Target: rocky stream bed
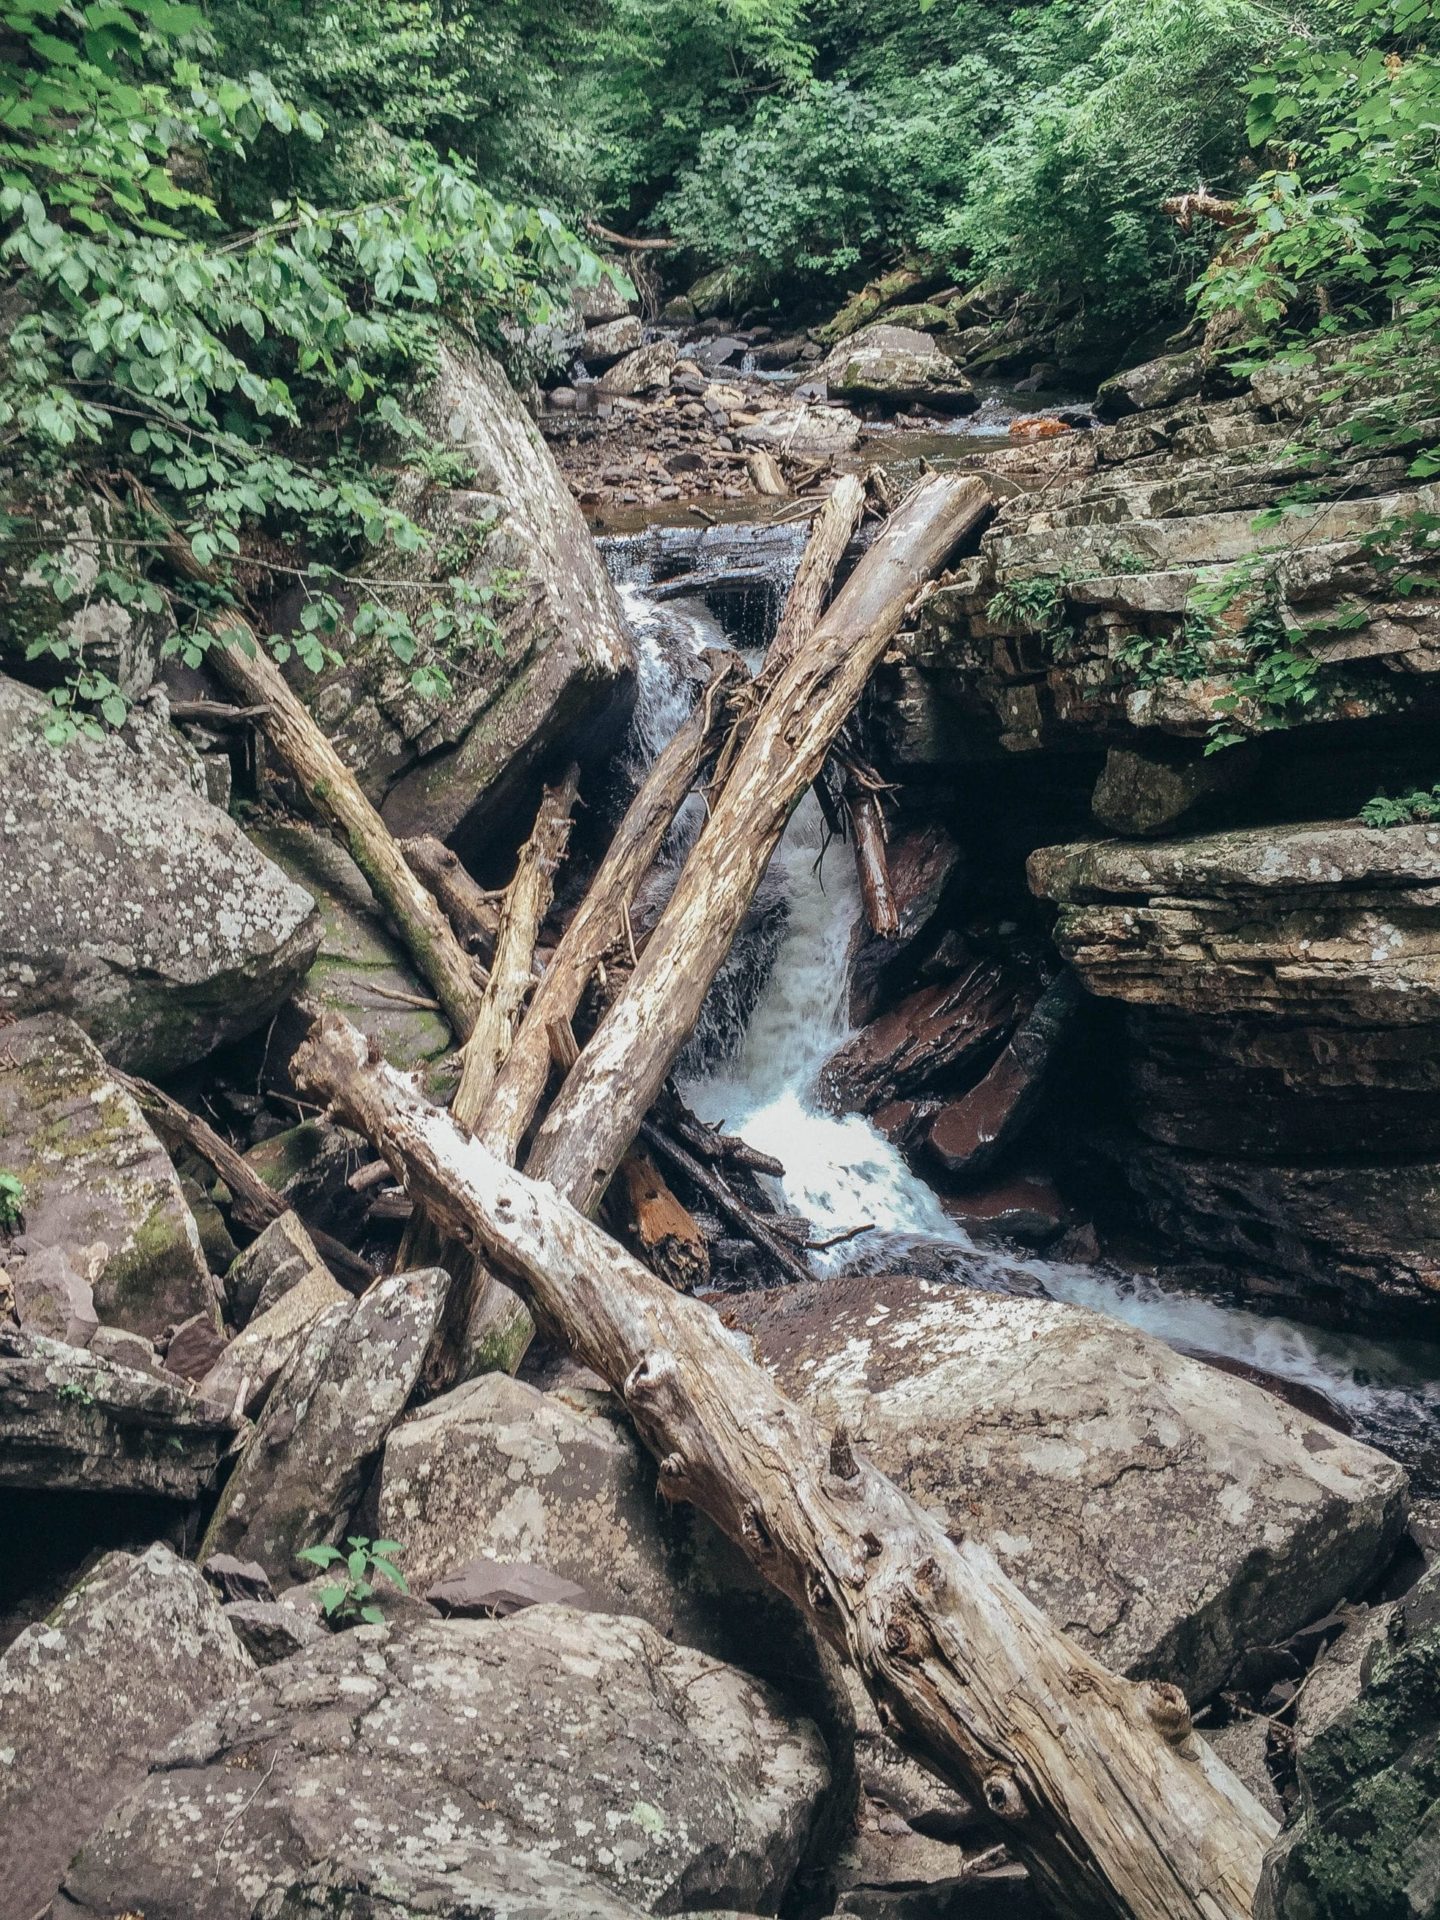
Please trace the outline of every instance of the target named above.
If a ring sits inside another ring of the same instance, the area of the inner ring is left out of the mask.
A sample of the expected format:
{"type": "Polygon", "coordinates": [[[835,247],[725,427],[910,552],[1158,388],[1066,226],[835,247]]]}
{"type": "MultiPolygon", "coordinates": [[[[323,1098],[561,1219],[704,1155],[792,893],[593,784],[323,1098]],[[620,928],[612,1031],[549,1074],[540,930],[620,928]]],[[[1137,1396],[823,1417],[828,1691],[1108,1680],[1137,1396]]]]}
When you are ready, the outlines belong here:
{"type": "MultiPolygon", "coordinates": [[[[1217,396],[1185,354],[1112,383],[1096,414],[1024,357],[993,391],[997,320],[957,315],[821,345],[662,324],[593,300],[573,317],[583,381],[551,386],[534,422],[488,357],[458,345],[444,357],[426,418],[472,465],[464,487],[413,481],[418,583],[456,564],[497,587],[501,648],[456,663],[448,702],[427,704],[378,641],[295,685],[395,834],[443,839],[485,888],[505,884],[543,781],[577,758],[584,804],[538,958],[545,960],[636,781],[685,718],[717,653],[760,667],[814,515],[838,472],[871,473],[872,522],[927,463],[985,474],[997,502],[985,532],[916,606],[869,688],[851,744],[883,788],[897,931],[874,935],[830,795],[801,802],[676,1073],[687,1108],[762,1156],[735,1186],[810,1278],[797,1283],[680,1171],[672,1183],[703,1231],[716,1310],[790,1395],[834,1425],[957,1536],[977,1535],[1052,1622],[1112,1670],[1178,1684],[1200,1728],[1284,1828],[1260,1900],[1272,1920],[1418,1920],[1437,1903],[1440,1411],[1440,824],[1361,825],[1371,795],[1432,780],[1440,613],[1394,592],[1370,536],[1419,499],[1400,462],[1336,446],[1316,499],[1280,507],[1314,392],[1277,375],[1217,396]],[[1180,649],[1195,590],[1255,556],[1324,667],[1323,697],[1284,730],[1240,706],[1237,746],[1206,755],[1219,684],[1180,649]]],[[[0,666],[0,1161],[23,1191],[0,1237],[0,1919],[300,1920],[300,1916],[729,1914],[967,1920],[1039,1910],[992,1817],[906,1757],[854,1681],[706,1518],[665,1503],[617,1398],[551,1342],[435,1393],[426,1368],[449,1280],[398,1256],[411,1207],[367,1145],[306,1103],[288,1062],[315,1006],[341,1010],[433,1099],[454,1091],[454,1035],[348,854],[318,827],[264,741],[122,607],[90,607],[139,701],[124,732],[43,746],[44,690],[0,666]],[[408,1583],[326,1616],[311,1548],[391,1541],[408,1583]],[[217,1133],[231,1176],[177,1130],[151,1080],[217,1133]]],[[[653,926],[704,807],[692,798],[634,907],[632,943],[653,926]]]]}

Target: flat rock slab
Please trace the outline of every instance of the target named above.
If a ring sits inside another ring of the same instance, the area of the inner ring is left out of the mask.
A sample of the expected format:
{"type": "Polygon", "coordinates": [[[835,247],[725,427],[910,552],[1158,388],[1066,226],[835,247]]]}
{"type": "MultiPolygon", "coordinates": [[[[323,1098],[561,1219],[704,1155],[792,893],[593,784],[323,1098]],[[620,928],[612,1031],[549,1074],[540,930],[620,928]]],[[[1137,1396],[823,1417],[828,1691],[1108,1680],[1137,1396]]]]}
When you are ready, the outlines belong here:
{"type": "Polygon", "coordinates": [[[315,1873],[429,1875],[450,1894],[428,1912],[473,1916],[460,1888],[512,1854],[530,1855],[551,1878],[593,1879],[645,1912],[692,1911],[702,1904],[775,1911],[796,1868],[830,1776],[823,1744],[810,1723],[789,1718],[769,1690],[705,1655],[668,1644],[644,1622],[539,1606],[505,1622],[410,1620],[337,1634],[262,1672],[230,1701],[199,1716],[69,1868],[59,1914],[106,1916],[137,1909],[149,1920],[251,1920],[256,1911],[287,1913],[280,1896],[315,1873]]]}
{"type": "Polygon", "coordinates": [[[296,1557],[303,1548],[340,1538],[366,1475],[415,1386],[450,1280],[442,1268],[398,1274],[377,1282],[358,1302],[343,1301],[322,1309],[271,1390],[248,1447],[223,1493],[200,1554],[202,1559],[217,1551],[258,1562],[274,1581],[310,1570],[296,1557]]]}
{"type": "Polygon", "coordinates": [[[169,1158],[130,1093],[119,1084],[94,1044],[71,1019],[44,1013],[0,1030],[0,1165],[24,1182],[22,1248],[60,1248],[89,1279],[100,1322],[152,1336],[203,1312],[219,1326],[215,1294],[195,1225],[169,1158]]]}
{"type": "Polygon", "coordinates": [[[291,991],[314,955],[321,928],[311,900],[263,856],[227,815],[205,799],[203,771],[158,710],[137,708],[127,731],[50,747],[42,734],[54,711],[46,696],[0,676],[0,1009],[22,1014],[53,1009],[73,1014],[117,1065],[152,1074],[179,1068],[261,1025],[291,991]]]}
{"type": "Polygon", "coordinates": [[[184,1383],[112,1361],[102,1355],[0,1326],[0,1486],[57,1491],[115,1491],[193,1502],[207,1488],[234,1439],[238,1423],[186,1390],[184,1383]]]}
{"type": "Polygon", "coordinates": [[[187,1720],[244,1685],[255,1670],[197,1569],[157,1543],[140,1556],[109,1553],[48,1620],[25,1629],[0,1662],[0,1911],[27,1920],[46,1906],[74,1853],[121,1800],[144,1781],[149,1764],[187,1720]]]}
{"type": "Polygon", "coordinates": [[[857,1445],[928,1509],[992,1545],[1006,1571],[1059,1626],[1115,1671],[1173,1680],[1195,1701],[1217,1690],[1244,1648],[1275,1643],[1363,1586],[1393,1546],[1404,1523],[1406,1476],[1395,1463],[1263,1392],[1103,1316],[1061,1304],[962,1291],[902,1276],[855,1276],[736,1301],[735,1312],[780,1384],[827,1421],[845,1421],[857,1445]]]}

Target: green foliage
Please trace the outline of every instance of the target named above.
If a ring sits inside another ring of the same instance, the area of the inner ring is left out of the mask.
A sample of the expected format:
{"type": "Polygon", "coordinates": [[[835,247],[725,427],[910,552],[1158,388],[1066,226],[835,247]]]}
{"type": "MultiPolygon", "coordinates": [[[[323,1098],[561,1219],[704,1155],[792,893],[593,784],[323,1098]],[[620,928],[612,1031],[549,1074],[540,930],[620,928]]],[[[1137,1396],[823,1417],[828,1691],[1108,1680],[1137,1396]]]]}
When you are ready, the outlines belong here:
{"type": "Polygon", "coordinates": [[[410,1591],[396,1563],[404,1548],[398,1542],[351,1535],[347,1540],[348,1554],[329,1544],[306,1547],[296,1557],[323,1570],[334,1569],[337,1577],[319,1591],[318,1599],[324,1616],[334,1629],[362,1622],[378,1624],[384,1616],[375,1599],[377,1578],[382,1579],[403,1593],[410,1591]]]}
{"type": "Polygon", "coordinates": [[[0,1231],[13,1232],[23,1229],[26,1191],[23,1182],[16,1174],[0,1169],[0,1231]]]}
{"type": "Polygon", "coordinates": [[[1429,789],[1415,789],[1391,797],[1382,789],[1359,809],[1358,819],[1367,826],[1380,828],[1440,820],[1440,781],[1429,789]]]}
{"type": "Polygon", "coordinates": [[[986,609],[987,619],[999,625],[1016,626],[1044,640],[1052,658],[1063,659],[1074,644],[1074,631],[1068,611],[1065,591],[1070,577],[1063,572],[1053,575],[1039,575],[1007,581],[990,600],[986,609]]]}
{"type": "MultiPolygon", "coordinates": [[[[244,600],[244,575],[297,586],[304,604],[297,633],[278,643],[317,669],[337,649],[341,595],[408,660],[423,637],[453,649],[496,642],[495,620],[459,576],[437,583],[432,603],[417,614],[397,612],[380,552],[415,552],[424,534],[387,500],[389,471],[427,443],[403,405],[407,389],[428,370],[445,326],[499,340],[499,324],[545,319],[554,288],[597,277],[600,265],[552,213],[499,200],[462,161],[443,161],[420,139],[387,145],[385,197],[322,205],[296,192],[272,199],[252,226],[227,188],[258,150],[298,159],[327,151],[327,127],[316,111],[283,97],[263,73],[224,71],[194,9],[158,0],[104,0],[81,13],[53,0],[4,0],[4,46],[21,50],[0,68],[8,109],[0,136],[0,269],[13,322],[0,379],[0,442],[10,477],[0,504],[7,539],[51,596],[53,613],[26,647],[57,676],[55,734],[125,718],[123,693],[82,656],[66,614],[97,591],[175,623],[172,646],[194,665],[202,656],[217,608],[244,600]],[[109,526],[62,528],[69,506],[101,493],[115,503],[109,526]]],[[[417,692],[438,690],[434,668],[416,668],[417,692]]]]}

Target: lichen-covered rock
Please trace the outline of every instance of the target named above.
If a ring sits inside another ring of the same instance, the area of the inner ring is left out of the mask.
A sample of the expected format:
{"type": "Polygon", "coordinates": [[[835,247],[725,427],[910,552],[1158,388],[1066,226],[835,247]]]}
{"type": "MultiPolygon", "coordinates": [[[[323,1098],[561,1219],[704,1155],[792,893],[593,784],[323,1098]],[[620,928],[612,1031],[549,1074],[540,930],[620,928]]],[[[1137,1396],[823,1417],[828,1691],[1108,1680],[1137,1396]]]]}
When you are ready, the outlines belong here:
{"type": "Polygon", "coordinates": [[[236,1256],[225,1275],[224,1287],[227,1316],[233,1324],[243,1327],[257,1314],[266,1312],[294,1287],[323,1264],[311,1238],[296,1213],[287,1210],[269,1223],[248,1248],[236,1256]]]}
{"type": "Polygon", "coordinates": [[[262,1672],[231,1701],[200,1716],[69,1867],[58,1912],[73,1917],[141,1910],[149,1920],[251,1920],[254,1914],[406,1913],[411,1907],[320,1905],[314,1875],[351,1885],[358,1874],[416,1889],[428,1874],[439,1898],[421,1910],[453,1920],[489,1909],[468,1903],[469,1886],[511,1882],[517,1900],[499,1911],[541,1915],[552,1908],[526,1904],[533,1889],[578,1882],[579,1905],[552,1907],[556,1914],[624,1914],[625,1907],[585,1906],[584,1880],[597,1881],[645,1912],[692,1911],[703,1903],[775,1911],[797,1866],[830,1775],[823,1745],[810,1723],[789,1718],[768,1690],[699,1652],[670,1645],[643,1622],[538,1606],[506,1622],[403,1620],[333,1636],[262,1672]],[[514,1854],[534,1858],[530,1884],[505,1862],[514,1854]]]}
{"type": "Polygon", "coordinates": [[[1210,357],[1202,347],[1150,360],[1118,373],[1102,383],[1097,392],[1095,404],[1097,413],[1104,419],[1114,420],[1135,412],[1168,407],[1203,392],[1208,378],[1216,378],[1210,357]]]}
{"type": "Polygon", "coordinates": [[[661,338],[629,351],[602,375],[598,384],[602,393],[621,396],[634,396],[663,390],[669,387],[672,373],[678,358],[678,350],[673,340],[661,338]]]}
{"type": "Polygon", "coordinates": [[[221,1411],[192,1396],[178,1380],[107,1357],[0,1325],[0,1486],[85,1492],[122,1491],[192,1502],[206,1489],[232,1442],[238,1424],[221,1411]]]}
{"type": "Polygon", "coordinates": [[[246,1683],[255,1670],[198,1571],[159,1543],[140,1555],[109,1553],[48,1620],[27,1627],[0,1659],[0,1904],[6,1914],[26,1919],[45,1908],[73,1854],[118,1803],[144,1780],[148,1765],[188,1720],[246,1683]]]}
{"type": "Polygon", "coordinates": [[[253,1415],[263,1403],[274,1382],[303,1341],[310,1326],[326,1309],[347,1303],[348,1296],[316,1256],[296,1281],[277,1296],[271,1305],[257,1313],[204,1372],[200,1380],[200,1393],[221,1407],[238,1408],[253,1415]]]}
{"type": "Polygon", "coordinates": [[[960,366],[930,334],[894,324],[878,323],[864,327],[836,347],[818,369],[818,376],[826,381],[831,395],[837,399],[868,401],[891,407],[916,405],[944,412],[968,413],[978,405],[978,396],[960,366]]]}
{"type": "Polygon", "coordinates": [[[259,1562],[274,1580],[307,1570],[296,1557],[303,1548],[340,1538],[367,1474],[415,1386],[450,1281],[442,1269],[425,1269],[389,1277],[375,1284],[360,1300],[323,1308],[272,1389],[251,1440],[218,1505],[199,1557],[222,1551],[259,1562]]]}
{"type": "MultiPolygon", "coordinates": [[[[497,1920],[616,1920],[643,1920],[644,1910],[596,1880],[560,1862],[531,1852],[505,1849],[458,1874],[388,1859],[380,1869],[358,1862],[339,1868],[326,1864],[303,1875],[286,1890],[267,1897],[256,1909],[254,1920],[471,1920],[471,1916],[497,1916],[497,1920]]],[[[692,1920],[746,1920],[729,1909],[725,1914],[694,1915],[692,1920]]]]}
{"type": "Polygon", "coordinates": [[[1238,1378],[1215,1371],[1110,1318],[1063,1304],[964,1291],[899,1277],[846,1277],[736,1303],[762,1358],[783,1385],[828,1422],[842,1421],[876,1464],[925,1505],[993,1546],[1005,1570],[1066,1632],[1116,1671],[1172,1679],[1197,1700],[1215,1691],[1244,1647],[1274,1643],[1361,1586],[1390,1550],[1404,1524],[1405,1474],[1392,1462],[1238,1378]]]}
{"type": "MultiPolygon", "coordinates": [[[[75,1347],[88,1348],[99,1328],[91,1282],[76,1264],[69,1249],[57,1245],[34,1246],[18,1260],[11,1254],[9,1272],[16,1318],[22,1329],[75,1347]]],[[[98,1272],[104,1257],[98,1246],[75,1251],[88,1270],[98,1272]]]]}
{"type": "MultiPolygon", "coordinates": [[[[404,1072],[419,1073],[428,1096],[441,1101],[452,1091],[455,1078],[450,1027],[442,1014],[407,1001],[425,1001],[431,989],[417,975],[404,947],[393,935],[365,879],[347,852],[333,839],[302,825],[264,828],[251,835],[270,858],[314,898],[324,924],[319,949],[302,985],[304,994],[319,1005],[336,1010],[380,1046],[384,1059],[404,1072]]],[[[289,1089],[285,1075],[290,1056],[303,1037],[308,1023],[291,1005],[281,1009],[267,1050],[266,1069],[273,1084],[289,1089]]]]}
{"type": "Polygon", "coordinates": [[[126,731],[49,746],[42,735],[54,708],[36,691],[0,676],[0,1010],[23,1014],[52,1009],[73,1015],[114,1063],[147,1073],[170,1071],[261,1025],[292,989],[314,955],[321,929],[312,904],[206,797],[198,763],[167,725],[164,706],[136,708],[126,731]]]}
{"type": "Polygon", "coordinates": [[[830,459],[853,450],[860,443],[860,425],[853,415],[843,408],[803,405],[766,410],[738,429],[736,436],[742,445],[803,458],[830,459]]]}
{"type": "Polygon", "coordinates": [[[348,1178],[369,1156],[369,1148],[360,1137],[322,1118],[302,1122],[251,1147],[245,1158],[256,1174],[278,1196],[317,1226],[343,1237],[356,1226],[365,1212],[366,1200],[348,1187],[348,1178]]]}
{"type": "Polygon", "coordinates": [[[694,1510],[669,1506],[658,1495],[653,1462],[638,1446],[617,1402],[607,1393],[571,1388],[547,1394],[503,1374],[491,1373],[466,1383],[414,1413],[392,1432],[386,1447],[378,1496],[379,1533],[405,1542],[407,1579],[418,1593],[475,1557],[533,1564],[578,1585],[594,1605],[641,1616],[670,1638],[746,1664],[768,1646],[776,1672],[794,1635],[783,1607],[751,1572],[743,1557],[694,1510]]]}
{"type": "Polygon", "coordinates": [[[1385,1641],[1370,1651],[1368,1676],[1358,1702],[1301,1751],[1297,1766],[1302,1798],[1293,1819],[1266,1860],[1256,1903],[1256,1920],[1433,1920],[1440,1908],[1440,1570],[1434,1570],[1395,1608],[1385,1641]]]}
{"type": "MultiPolygon", "coordinates": [[[[402,664],[382,636],[349,640],[343,662],[316,675],[298,668],[293,682],[396,834],[474,835],[523,794],[541,758],[561,743],[601,750],[624,717],[635,661],[617,601],[583,520],[542,438],[496,359],[479,349],[456,342],[441,346],[435,380],[415,405],[438,445],[470,468],[464,485],[446,490],[417,473],[406,477],[395,497],[430,537],[421,552],[387,557],[386,572],[412,583],[396,591],[397,603],[417,616],[453,576],[491,597],[486,609],[498,626],[495,641],[435,651],[424,641],[412,664],[402,664]],[[443,699],[422,695],[411,684],[413,666],[428,663],[443,667],[454,691],[443,699]]],[[[276,608],[277,625],[293,616],[289,601],[276,608]]]]}
{"type": "Polygon", "coordinates": [[[580,345],[580,357],[588,367],[606,367],[641,346],[643,338],[642,324],[638,316],[626,312],[598,324],[588,325],[580,345]]]}
{"type": "Polygon", "coordinates": [[[172,1164],[129,1091],[118,1082],[94,1045],[73,1021],[54,1013],[24,1019],[0,1031],[5,1070],[0,1073],[0,1165],[24,1182],[24,1230],[7,1253],[7,1265],[34,1250],[59,1248],[89,1281],[99,1320],[153,1337],[200,1311],[219,1324],[214,1285],[172,1164]]]}

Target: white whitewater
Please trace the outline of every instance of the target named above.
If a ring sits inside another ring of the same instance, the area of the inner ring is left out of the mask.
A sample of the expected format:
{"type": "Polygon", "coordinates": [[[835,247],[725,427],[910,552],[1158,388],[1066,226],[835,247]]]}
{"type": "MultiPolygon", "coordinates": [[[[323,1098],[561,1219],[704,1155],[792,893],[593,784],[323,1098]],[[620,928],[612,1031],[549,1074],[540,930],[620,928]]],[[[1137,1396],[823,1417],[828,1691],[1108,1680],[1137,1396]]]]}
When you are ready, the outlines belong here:
{"type": "MultiPolygon", "coordinates": [[[[784,1178],[771,1183],[779,1207],[810,1219],[814,1242],[838,1242],[809,1256],[818,1276],[861,1262],[872,1271],[899,1270],[923,1247],[926,1272],[948,1271],[969,1284],[1047,1295],[1106,1313],[1182,1348],[1212,1354],[1320,1392],[1346,1411],[1359,1431],[1415,1463],[1429,1453],[1431,1478],[1440,1416],[1440,1347],[1417,1341],[1376,1342],[1309,1326],[1102,1266],[1076,1266],[980,1247],[946,1214],[935,1193],[864,1116],[828,1114],[817,1099],[820,1069],[852,1031],[847,1012],[850,956],[862,908],[851,850],[839,841],[825,847],[825,826],[813,794],[807,794],[789,823],[766,880],[787,903],[786,925],[765,983],[743,1027],[724,1033],[717,1064],[681,1083],[684,1097],[701,1117],[735,1132],[785,1166],[784,1178]]],[[[699,602],[653,603],[633,576],[619,587],[640,655],[639,691],[631,745],[637,765],[647,764],[687,715],[694,695],[683,657],[726,643],[718,623],[699,602]]],[[[702,823],[700,805],[694,800],[671,853],[677,859],[702,823]]],[[[724,1028],[728,1015],[717,1007],[706,1014],[724,1028]]]]}

